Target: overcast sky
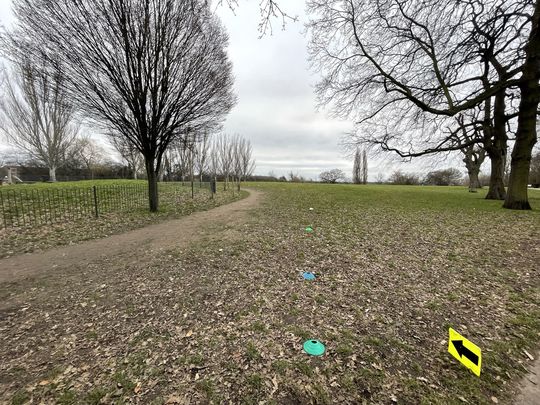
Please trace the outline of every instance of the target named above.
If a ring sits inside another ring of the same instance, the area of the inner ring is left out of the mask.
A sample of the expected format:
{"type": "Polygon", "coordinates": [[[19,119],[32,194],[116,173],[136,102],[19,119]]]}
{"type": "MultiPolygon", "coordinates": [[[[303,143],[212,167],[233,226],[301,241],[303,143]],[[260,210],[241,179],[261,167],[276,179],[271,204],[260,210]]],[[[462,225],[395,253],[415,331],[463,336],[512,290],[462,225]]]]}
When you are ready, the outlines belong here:
{"type": "MultiPolygon", "coordinates": [[[[351,178],[352,161],[344,156],[338,145],[340,137],[352,127],[350,123],[329,118],[325,111],[316,111],[316,99],[313,88],[318,76],[310,70],[307,52],[307,39],[303,33],[306,17],[304,0],[287,0],[284,5],[288,13],[299,17],[298,23],[290,22],[283,31],[280,22],[275,20],[273,34],[260,38],[258,27],[260,13],[258,8],[259,0],[240,0],[240,7],[234,12],[223,6],[216,9],[228,30],[230,37],[229,55],[234,65],[235,87],[238,103],[225,122],[224,131],[231,134],[238,133],[251,140],[257,164],[256,173],[265,175],[272,171],[279,176],[292,171],[308,178],[316,179],[321,171],[336,168],[343,170],[351,178]]],[[[369,167],[369,181],[375,180],[380,171],[386,178],[397,166],[407,171],[418,171],[419,163],[398,165],[381,159],[371,159],[369,167]]],[[[0,0],[0,22],[8,27],[13,20],[11,9],[11,0],[0,0]]]]}

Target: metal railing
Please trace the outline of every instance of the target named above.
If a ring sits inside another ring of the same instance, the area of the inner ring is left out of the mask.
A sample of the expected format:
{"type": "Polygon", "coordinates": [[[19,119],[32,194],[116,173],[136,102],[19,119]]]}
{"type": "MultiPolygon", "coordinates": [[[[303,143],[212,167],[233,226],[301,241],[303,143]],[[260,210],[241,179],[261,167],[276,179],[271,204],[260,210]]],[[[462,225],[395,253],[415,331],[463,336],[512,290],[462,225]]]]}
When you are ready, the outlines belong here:
{"type": "MultiPolygon", "coordinates": [[[[123,212],[148,208],[148,188],[145,183],[139,184],[119,184],[65,187],[60,185],[53,185],[46,187],[37,187],[21,185],[0,188],[0,228],[33,227],[78,220],[91,217],[97,217],[106,213],[123,212]]],[[[158,188],[160,205],[166,207],[177,206],[194,198],[212,198],[211,183],[194,183],[192,188],[191,182],[179,183],[159,183],[158,188]]]]}

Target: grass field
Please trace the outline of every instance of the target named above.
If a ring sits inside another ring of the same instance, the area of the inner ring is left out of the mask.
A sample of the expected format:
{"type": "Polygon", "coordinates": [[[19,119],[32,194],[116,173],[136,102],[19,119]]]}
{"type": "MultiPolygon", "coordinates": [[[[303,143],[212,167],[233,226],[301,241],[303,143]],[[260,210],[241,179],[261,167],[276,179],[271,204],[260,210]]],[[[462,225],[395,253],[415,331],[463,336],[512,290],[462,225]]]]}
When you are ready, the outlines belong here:
{"type": "Polygon", "coordinates": [[[27,184],[0,187],[0,257],[100,237],[143,226],[160,220],[182,216],[198,210],[208,209],[238,198],[233,191],[219,194],[213,200],[210,192],[209,183],[195,183],[193,200],[191,196],[191,183],[159,183],[160,212],[156,214],[148,213],[148,193],[146,180],[97,180],[90,181],[27,184]],[[99,218],[96,219],[96,201],[99,218]]]}
{"type": "Polygon", "coordinates": [[[454,404],[510,403],[529,360],[524,351],[535,354],[540,346],[540,192],[531,189],[531,203],[536,210],[527,212],[503,210],[500,202],[483,200],[483,192],[471,195],[465,188],[327,185],[273,184],[249,184],[254,189],[265,193],[261,204],[243,222],[217,223],[205,230],[206,236],[186,250],[169,249],[138,264],[115,258],[61,274],[1,286],[0,329],[7,343],[0,347],[0,395],[16,404],[28,400],[63,403],[227,403],[454,404]],[[454,328],[483,349],[482,373],[479,379],[447,354],[449,326],[454,328]],[[301,350],[305,339],[320,339],[328,349],[323,357],[310,357],[301,350]],[[317,279],[308,283],[301,278],[303,271],[315,272],[317,279]],[[303,230],[310,224],[315,230],[309,235],[303,230]]]}

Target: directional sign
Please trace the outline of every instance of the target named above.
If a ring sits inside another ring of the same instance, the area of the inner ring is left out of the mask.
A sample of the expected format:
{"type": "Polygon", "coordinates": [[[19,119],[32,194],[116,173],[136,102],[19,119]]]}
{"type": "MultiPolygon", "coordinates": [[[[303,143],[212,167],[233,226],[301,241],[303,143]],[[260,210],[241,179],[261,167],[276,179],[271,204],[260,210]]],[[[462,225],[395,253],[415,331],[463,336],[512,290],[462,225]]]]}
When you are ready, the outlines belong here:
{"type": "Polygon", "coordinates": [[[449,344],[448,349],[449,353],[479,377],[481,370],[481,349],[473,343],[466,339],[453,329],[449,328],[449,344]]]}

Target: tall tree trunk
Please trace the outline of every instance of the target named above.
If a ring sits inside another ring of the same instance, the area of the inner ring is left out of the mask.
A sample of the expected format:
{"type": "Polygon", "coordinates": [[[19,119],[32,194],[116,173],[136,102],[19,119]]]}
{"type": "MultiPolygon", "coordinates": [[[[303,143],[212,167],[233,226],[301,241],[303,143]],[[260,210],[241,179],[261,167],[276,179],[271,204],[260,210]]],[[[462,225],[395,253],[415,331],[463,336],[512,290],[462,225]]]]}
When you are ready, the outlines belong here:
{"type": "Polygon", "coordinates": [[[491,164],[491,170],[488,194],[486,195],[486,199],[497,200],[504,200],[506,193],[504,185],[504,175],[505,159],[500,151],[496,149],[491,151],[487,151],[491,164]]]}
{"type": "Polygon", "coordinates": [[[494,119],[494,124],[489,129],[485,135],[486,139],[484,145],[484,147],[491,161],[491,171],[489,189],[485,199],[504,200],[506,196],[506,192],[504,184],[504,178],[507,150],[506,119],[506,108],[505,101],[506,93],[504,90],[496,94],[493,113],[494,119]]]}
{"type": "Polygon", "coordinates": [[[479,180],[479,175],[481,167],[485,159],[486,155],[486,151],[482,147],[475,145],[471,145],[462,150],[464,157],[463,161],[466,167],[469,179],[469,192],[475,192],[482,187],[482,186],[479,180]]]}
{"type": "Polygon", "coordinates": [[[526,59],[523,67],[522,82],[519,86],[521,95],[515,145],[512,153],[511,170],[508,191],[503,208],[523,210],[531,209],[528,199],[528,179],[531,161],[532,149],[537,141],[536,122],[537,111],[540,100],[540,89],[539,85],[540,73],[540,31],[539,27],[540,15],[540,0],[537,0],[532,21],[532,26],[526,50],[526,59]]]}
{"type": "Polygon", "coordinates": [[[469,181],[469,192],[476,192],[477,190],[482,188],[482,186],[479,180],[479,175],[480,169],[478,168],[479,169],[474,169],[470,171],[468,171],[469,181]]]}
{"type": "Polygon", "coordinates": [[[484,160],[485,152],[482,150],[476,152],[473,146],[464,151],[465,157],[463,160],[466,166],[467,171],[469,179],[469,192],[475,192],[482,187],[479,180],[479,174],[481,166],[484,160]]]}
{"type": "Polygon", "coordinates": [[[148,190],[149,204],[149,208],[151,212],[157,212],[159,207],[158,183],[158,179],[159,175],[155,167],[154,161],[149,161],[147,160],[145,165],[147,174],[148,182],[148,190]]]}
{"type": "Polygon", "coordinates": [[[49,181],[54,182],[58,181],[57,180],[56,175],[56,167],[50,167],[49,170],[49,181]]]}

